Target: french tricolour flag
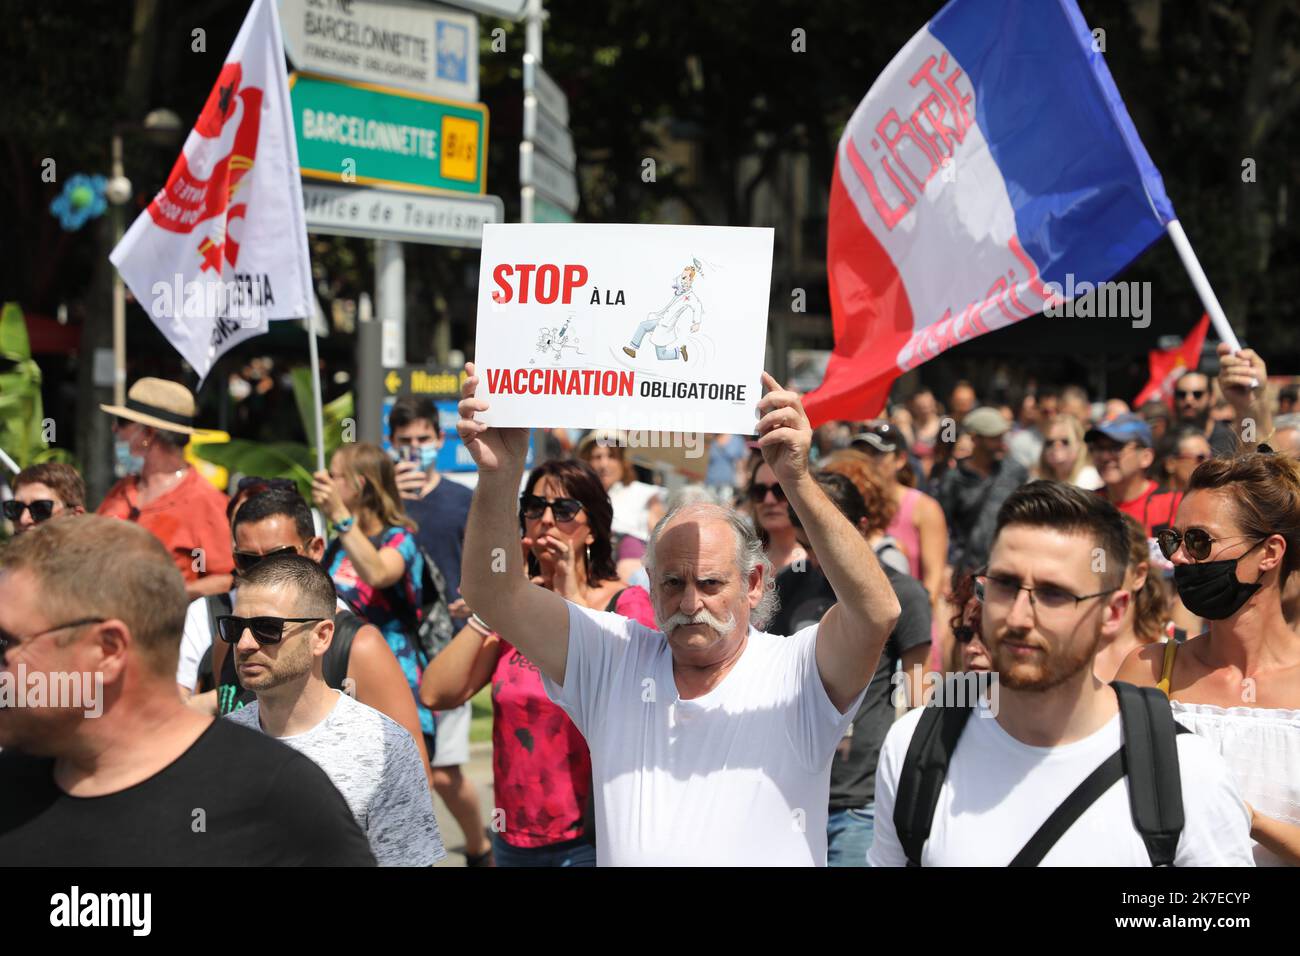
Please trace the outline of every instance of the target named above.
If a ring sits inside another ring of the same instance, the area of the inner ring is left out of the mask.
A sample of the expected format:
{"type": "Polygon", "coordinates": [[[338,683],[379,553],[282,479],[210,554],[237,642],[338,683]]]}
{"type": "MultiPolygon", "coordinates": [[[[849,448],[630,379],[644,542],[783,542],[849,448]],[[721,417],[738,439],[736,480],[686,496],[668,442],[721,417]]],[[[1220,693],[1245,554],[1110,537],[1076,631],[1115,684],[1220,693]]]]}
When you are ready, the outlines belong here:
{"type": "Polygon", "coordinates": [[[1139,137],[1082,15],[1073,0],[952,0],[897,54],[856,109],[838,146],[829,204],[828,273],[836,344],[822,385],[804,400],[814,425],[832,419],[863,419],[879,412],[894,378],[962,341],[1040,313],[1073,274],[1072,287],[1109,280],[1162,234],[1175,215],[1158,173],[1139,137]]]}

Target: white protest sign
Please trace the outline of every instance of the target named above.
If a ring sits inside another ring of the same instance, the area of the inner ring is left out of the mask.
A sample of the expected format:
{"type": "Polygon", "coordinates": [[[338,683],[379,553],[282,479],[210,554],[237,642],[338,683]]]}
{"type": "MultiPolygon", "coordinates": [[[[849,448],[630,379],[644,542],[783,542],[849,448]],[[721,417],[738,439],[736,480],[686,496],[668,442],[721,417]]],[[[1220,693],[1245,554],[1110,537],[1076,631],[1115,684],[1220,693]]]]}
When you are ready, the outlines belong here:
{"type": "Polygon", "coordinates": [[[559,427],[754,434],[764,358],[774,230],[766,228],[593,224],[484,224],[479,287],[475,362],[480,382],[476,394],[491,403],[482,420],[495,427],[559,427]]]}

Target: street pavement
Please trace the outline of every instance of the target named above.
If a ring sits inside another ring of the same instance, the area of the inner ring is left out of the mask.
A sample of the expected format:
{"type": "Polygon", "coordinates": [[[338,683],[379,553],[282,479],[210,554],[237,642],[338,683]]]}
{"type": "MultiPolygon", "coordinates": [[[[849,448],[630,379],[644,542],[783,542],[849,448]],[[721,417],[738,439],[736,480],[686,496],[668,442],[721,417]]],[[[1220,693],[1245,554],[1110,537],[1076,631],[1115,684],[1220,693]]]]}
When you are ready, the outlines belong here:
{"type": "MultiPolygon", "coordinates": [[[[494,800],[492,775],[491,742],[480,742],[470,744],[470,762],[462,767],[462,772],[477,788],[484,827],[490,825],[494,800]]],[[[465,867],[463,832],[441,798],[435,794],[434,799],[436,817],[443,841],[448,853],[447,858],[436,865],[442,867],[465,867]]]]}

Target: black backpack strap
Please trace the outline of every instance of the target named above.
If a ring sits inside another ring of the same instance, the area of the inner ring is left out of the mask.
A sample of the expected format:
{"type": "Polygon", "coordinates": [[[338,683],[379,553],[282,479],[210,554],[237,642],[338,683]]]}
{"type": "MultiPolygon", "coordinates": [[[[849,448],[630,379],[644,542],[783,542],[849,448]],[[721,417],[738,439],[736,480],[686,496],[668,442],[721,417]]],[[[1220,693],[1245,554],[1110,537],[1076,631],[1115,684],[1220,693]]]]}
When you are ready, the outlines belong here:
{"type": "Polygon", "coordinates": [[[924,845],[929,836],[941,789],[956,745],[973,708],[967,707],[927,707],[922,714],[911,740],[900,774],[893,817],[898,838],[907,857],[909,866],[919,866],[924,845]]]}
{"type": "Polygon", "coordinates": [[[336,613],[333,640],[323,659],[323,677],[328,686],[335,689],[343,689],[348,670],[351,648],[356,635],[362,626],[368,623],[350,611],[341,610],[336,613]]]}
{"type": "Polygon", "coordinates": [[[1174,722],[1166,697],[1155,688],[1139,688],[1128,683],[1112,682],[1119,700],[1123,745],[1101,764],[1061,803],[1009,864],[1013,867],[1035,867],[1084,812],[1127,774],[1131,815],[1154,866],[1171,866],[1184,823],[1177,752],[1176,735],[1190,731],[1174,722]]]}
{"type": "Polygon", "coordinates": [[[1176,737],[1179,732],[1189,732],[1174,720],[1168,699],[1155,687],[1141,687],[1117,681],[1111,684],[1118,695],[1124,744],[1125,771],[1129,779],[1130,804],[1134,823],[1146,846],[1153,866],[1172,866],[1185,820],[1181,791],[1179,763],[1176,737]]]}
{"type": "Polygon", "coordinates": [[[216,620],[218,616],[231,614],[233,609],[233,602],[228,591],[223,593],[204,596],[212,642],[219,639],[216,620]]]}
{"type": "Polygon", "coordinates": [[[1047,853],[1089,807],[1124,776],[1124,748],[1122,747],[1100,765],[1063,801],[1034,834],[1008,866],[1014,867],[1036,867],[1047,853]]]}

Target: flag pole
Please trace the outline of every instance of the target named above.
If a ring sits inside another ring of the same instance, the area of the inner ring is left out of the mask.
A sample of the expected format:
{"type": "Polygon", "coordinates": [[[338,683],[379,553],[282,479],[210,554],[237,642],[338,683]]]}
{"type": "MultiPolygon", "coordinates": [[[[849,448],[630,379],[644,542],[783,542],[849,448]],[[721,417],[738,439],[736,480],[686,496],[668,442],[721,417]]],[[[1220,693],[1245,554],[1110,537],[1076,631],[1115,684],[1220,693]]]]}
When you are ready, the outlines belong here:
{"type": "Polygon", "coordinates": [[[309,337],[309,359],[311,367],[311,373],[313,400],[313,411],[315,423],[317,470],[322,471],[326,470],[325,457],[325,441],[323,421],[321,375],[314,317],[308,316],[304,321],[309,337]]]}
{"type": "MultiPolygon", "coordinates": [[[[1215,294],[1203,269],[1178,219],[1173,219],[1168,222],[1166,228],[1169,235],[1220,340],[1229,345],[1233,355],[1241,350],[1241,345],[1229,324],[1225,313],[1215,294]]],[[[1252,388],[1259,387],[1258,379],[1252,379],[1252,388]]]]}
{"type": "Polygon", "coordinates": [[[14,460],[0,447],[0,461],[15,474],[18,474],[21,470],[14,460]]]}

